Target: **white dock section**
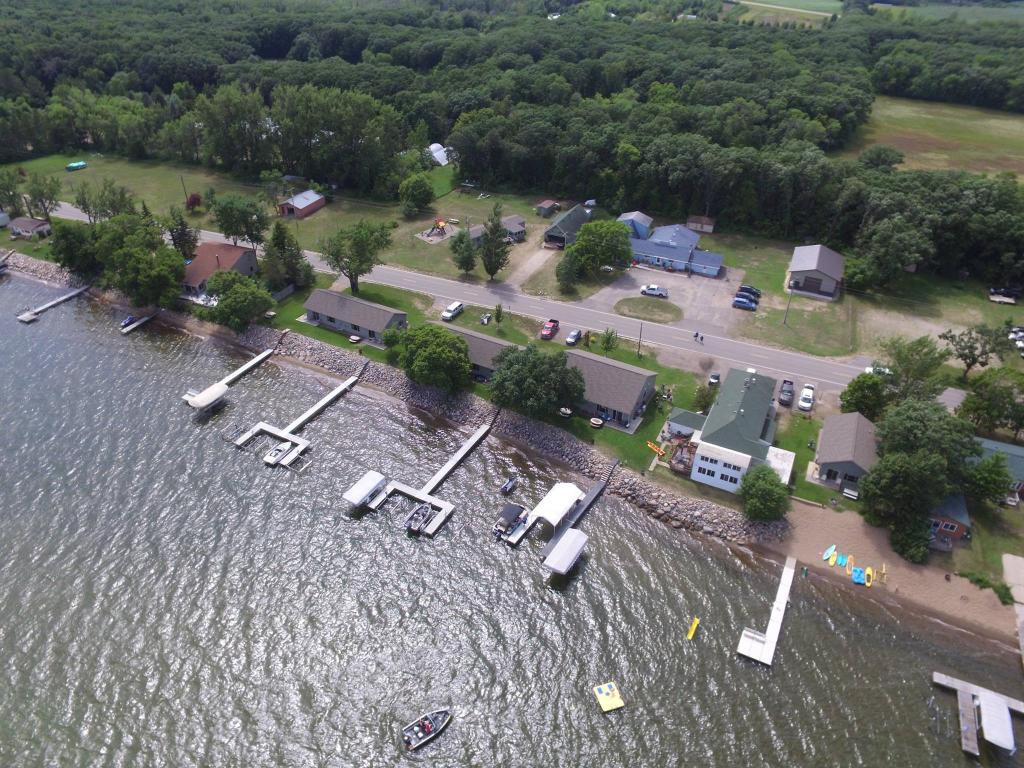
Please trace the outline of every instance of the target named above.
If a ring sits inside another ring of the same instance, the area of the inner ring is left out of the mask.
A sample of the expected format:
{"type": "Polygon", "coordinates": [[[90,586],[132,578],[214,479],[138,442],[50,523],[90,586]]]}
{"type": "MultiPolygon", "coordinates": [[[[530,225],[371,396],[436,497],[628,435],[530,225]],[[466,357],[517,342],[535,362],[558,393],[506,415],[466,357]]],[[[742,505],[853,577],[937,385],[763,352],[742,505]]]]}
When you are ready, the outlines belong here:
{"type": "Polygon", "coordinates": [[[189,390],[182,398],[189,406],[202,412],[209,410],[216,406],[227,393],[229,386],[259,365],[273,354],[273,350],[265,350],[216,383],[199,392],[189,390]]]}
{"type": "Polygon", "coordinates": [[[154,318],[157,314],[153,314],[142,318],[127,326],[119,330],[122,335],[127,335],[154,318]]]}
{"type": "Polygon", "coordinates": [[[429,494],[433,492],[459,464],[486,436],[492,424],[488,423],[479,427],[473,434],[459,449],[422,487],[422,492],[429,494]]]}
{"type": "Polygon", "coordinates": [[[295,433],[302,429],[305,424],[318,415],[335,400],[343,394],[355,386],[359,377],[353,376],[348,379],[329,393],[305,412],[286,426],[283,431],[286,433],[295,433]]]}
{"type": "Polygon", "coordinates": [[[961,730],[961,746],[964,751],[977,757],[980,753],[977,737],[979,728],[986,741],[1001,748],[1012,752],[1015,748],[1010,712],[1024,714],[1024,702],[938,672],[933,672],[933,682],[938,685],[955,690],[958,696],[958,706],[961,730]]]}
{"type": "Polygon", "coordinates": [[[78,296],[88,290],[89,286],[84,286],[34,309],[29,310],[18,316],[19,321],[27,324],[35,321],[42,314],[48,310],[78,296]]]}
{"type": "Polygon", "coordinates": [[[273,354],[273,350],[266,350],[257,355],[230,374],[218,382],[226,386],[230,386],[247,373],[259,365],[273,354]]]}
{"type": "Polygon", "coordinates": [[[1024,663],[1024,558],[1015,555],[1003,553],[1002,562],[1005,583],[1009,585],[1014,602],[1019,649],[1021,653],[1022,663],[1024,663]]]}
{"type": "Polygon", "coordinates": [[[744,629],[738,646],[737,652],[764,664],[771,666],[780,633],[796,568],[796,559],[792,557],[787,557],[766,633],[758,632],[749,628],[744,629]]]}

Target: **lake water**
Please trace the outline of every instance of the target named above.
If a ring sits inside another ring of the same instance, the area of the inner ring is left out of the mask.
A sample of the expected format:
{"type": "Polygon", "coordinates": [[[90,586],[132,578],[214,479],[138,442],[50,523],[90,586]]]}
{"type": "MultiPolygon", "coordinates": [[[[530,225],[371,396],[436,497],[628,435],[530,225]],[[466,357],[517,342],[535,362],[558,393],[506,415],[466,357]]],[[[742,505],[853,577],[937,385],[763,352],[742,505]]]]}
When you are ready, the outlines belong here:
{"type": "MultiPolygon", "coordinates": [[[[532,505],[555,481],[580,479],[495,438],[488,439],[437,492],[458,506],[454,518],[435,540],[412,540],[400,526],[407,501],[355,519],[340,496],[367,468],[419,486],[470,433],[357,387],[306,428],[315,460],[303,474],[265,467],[260,459],[221,440],[223,428],[264,420],[283,426],[335,383],[302,369],[266,364],[231,388],[228,407],[204,424],[179,399],[187,388],[210,385],[245,358],[210,341],[150,326],[124,338],[110,309],[78,299],[25,326],[14,320],[18,311],[56,296],[59,290],[17,277],[0,278],[0,421],[6,441],[0,464],[0,766],[811,766],[969,766],[958,745],[955,695],[930,684],[934,668],[1021,697],[1020,663],[958,634],[923,630],[818,581],[797,578],[773,668],[764,668],[733,653],[743,626],[765,627],[781,568],[664,527],[617,498],[602,498],[580,524],[590,537],[585,560],[568,581],[551,587],[540,568],[538,537],[513,550],[494,542],[489,532],[502,500],[495,489],[509,472],[524,476],[515,500],[532,505]],[[401,752],[400,726],[438,704],[453,706],[456,720],[438,742],[411,756],[401,752]],[[603,716],[589,689],[610,679],[619,683],[628,707],[603,716]],[[703,621],[694,642],[684,637],[694,615],[703,621]]],[[[1006,756],[988,764],[1019,765],[1006,756]]]]}

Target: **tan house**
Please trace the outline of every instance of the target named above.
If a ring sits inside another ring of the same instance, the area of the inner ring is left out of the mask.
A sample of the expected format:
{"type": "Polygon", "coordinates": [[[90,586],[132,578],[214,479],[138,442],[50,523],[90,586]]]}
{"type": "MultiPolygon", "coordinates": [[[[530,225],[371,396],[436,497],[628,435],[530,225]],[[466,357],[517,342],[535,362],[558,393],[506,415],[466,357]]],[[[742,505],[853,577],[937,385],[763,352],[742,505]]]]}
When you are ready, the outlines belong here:
{"type": "Polygon", "coordinates": [[[201,295],[206,293],[208,279],[215,273],[232,270],[251,277],[257,273],[257,260],[255,250],[249,247],[224,243],[205,242],[198,245],[190,262],[186,264],[183,290],[186,295],[201,295]]]}
{"type": "Polygon", "coordinates": [[[818,245],[799,246],[794,249],[788,269],[786,280],[787,290],[797,294],[831,301],[838,297],[844,274],[844,256],[822,245],[818,245]]]}

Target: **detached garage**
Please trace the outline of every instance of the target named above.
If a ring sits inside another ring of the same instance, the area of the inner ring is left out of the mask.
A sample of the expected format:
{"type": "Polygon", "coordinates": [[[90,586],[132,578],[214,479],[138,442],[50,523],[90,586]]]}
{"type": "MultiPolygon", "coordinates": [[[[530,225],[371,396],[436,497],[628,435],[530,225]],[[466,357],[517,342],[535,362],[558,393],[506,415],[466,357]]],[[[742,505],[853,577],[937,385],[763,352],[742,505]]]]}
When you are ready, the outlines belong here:
{"type": "Polygon", "coordinates": [[[278,208],[280,215],[284,217],[305,218],[326,205],[326,198],[313,190],[308,190],[279,204],[278,208]]]}
{"type": "Polygon", "coordinates": [[[844,256],[820,244],[805,246],[801,246],[794,249],[787,275],[786,290],[802,295],[832,301],[838,297],[844,273],[844,256]]]}

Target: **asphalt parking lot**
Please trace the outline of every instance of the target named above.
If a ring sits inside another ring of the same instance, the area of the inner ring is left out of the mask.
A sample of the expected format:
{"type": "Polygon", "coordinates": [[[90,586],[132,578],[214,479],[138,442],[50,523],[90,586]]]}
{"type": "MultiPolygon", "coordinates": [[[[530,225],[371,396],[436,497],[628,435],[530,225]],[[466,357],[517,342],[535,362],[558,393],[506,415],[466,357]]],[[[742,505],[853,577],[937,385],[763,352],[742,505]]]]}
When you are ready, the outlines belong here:
{"type": "Polygon", "coordinates": [[[581,303],[599,309],[614,313],[614,305],[622,299],[640,295],[642,285],[653,283],[666,288],[669,293],[668,301],[683,309],[683,319],[673,325],[706,333],[725,334],[739,317],[743,315],[743,311],[731,307],[733,296],[741,281],[731,275],[732,270],[726,270],[724,277],[712,278],[695,275],[691,276],[643,266],[634,266],[624,271],[618,280],[581,303]]]}

